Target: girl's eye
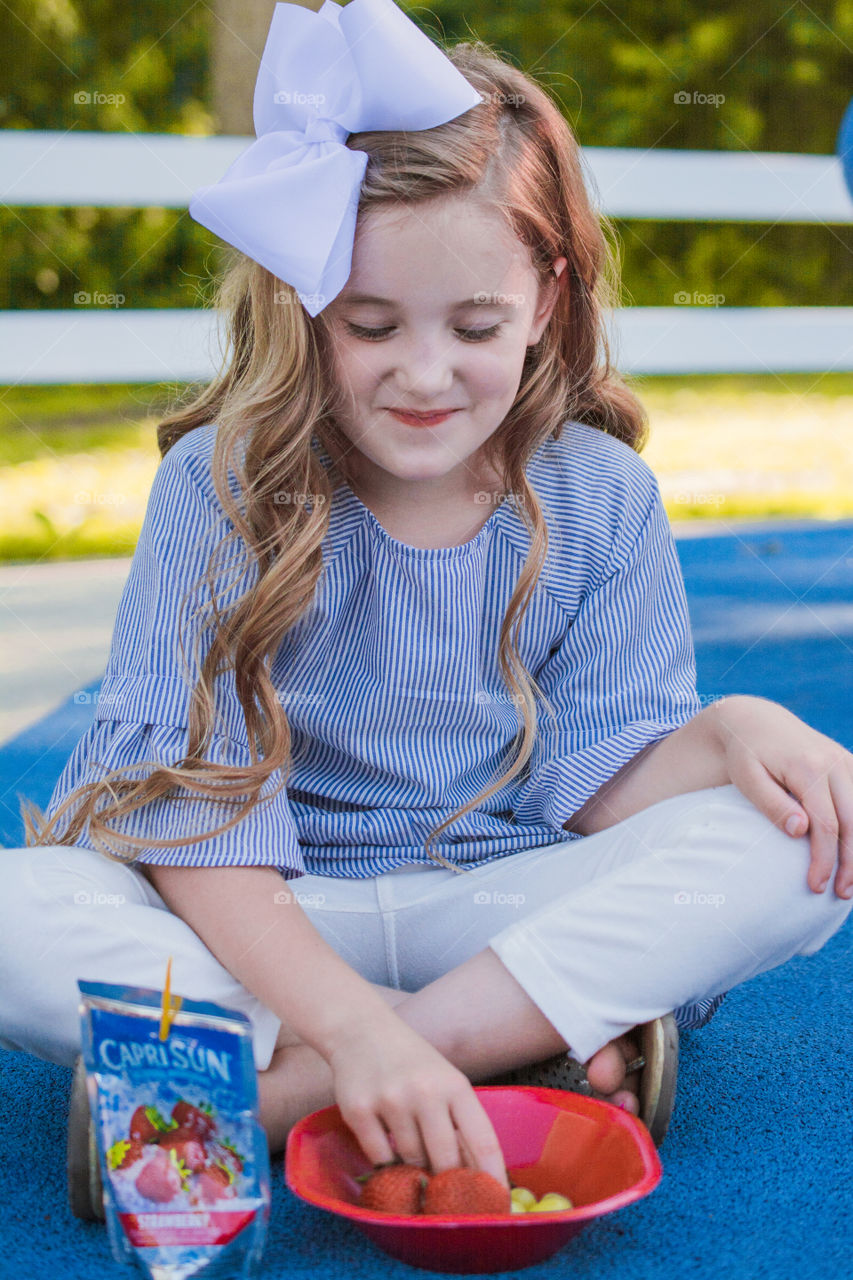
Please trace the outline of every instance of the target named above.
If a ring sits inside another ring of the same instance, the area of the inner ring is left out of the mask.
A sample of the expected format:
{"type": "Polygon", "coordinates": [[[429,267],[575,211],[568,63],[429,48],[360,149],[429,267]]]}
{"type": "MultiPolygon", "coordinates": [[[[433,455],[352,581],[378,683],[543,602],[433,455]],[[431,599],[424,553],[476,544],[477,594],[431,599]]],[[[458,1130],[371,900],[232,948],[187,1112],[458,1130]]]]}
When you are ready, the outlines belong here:
{"type": "MultiPolygon", "coordinates": [[[[377,340],[393,330],[393,326],[375,329],[368,328],[346,321],[347,327],[351,335],[367,340],[377,340]]],[[[501,327],[502,321],[489,327],[480,328],[459,329],[455,331],[462,335],[466,340],[478,342],[495,336],[501,327]]]]}

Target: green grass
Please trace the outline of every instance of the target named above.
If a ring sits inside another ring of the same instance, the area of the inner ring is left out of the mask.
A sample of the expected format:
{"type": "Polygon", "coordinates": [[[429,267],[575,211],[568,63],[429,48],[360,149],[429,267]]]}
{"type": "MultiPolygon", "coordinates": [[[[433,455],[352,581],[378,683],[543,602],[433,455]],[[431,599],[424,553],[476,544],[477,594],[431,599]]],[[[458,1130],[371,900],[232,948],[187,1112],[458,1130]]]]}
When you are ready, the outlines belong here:
{"type": "Polygon", "coordinates": [[[43,457],[53,457],[98,449],[121,451],[128,443],[128,433],[165,408],[169,394],[179,388],[145,385],[86,385],[76,386],[16,387],[0,389],[0,468],[43,457]]]}
{"type": "MultiPolygon", "coordinates": [[[[631,384],[649,411],[651,434],[642,456],[658,477],[669,519],[808,517],[835,519],[853,517],[853,373],[828,374],[716,375],[635,378],[631,384]]],[[[114,384],[0,389],[0,561],[125,556],[133,553],[159,457],[155,434],[158,421],[183,388],[178,385],[114,384]]]]}
{"type": "Polygon", "coordinates": [[[643,399],[643,390],[652,390],[656,393],[675,393],[686,388],[700,389],[712,395],[738,397],[751,392],[763,392],[780,396],[816,394],[832,398],[853,394],[853,371],[847,372],[812,373],[740,374],[715,374],[664,376],[638,376],[630,380],[632,386],[643,399]]]}

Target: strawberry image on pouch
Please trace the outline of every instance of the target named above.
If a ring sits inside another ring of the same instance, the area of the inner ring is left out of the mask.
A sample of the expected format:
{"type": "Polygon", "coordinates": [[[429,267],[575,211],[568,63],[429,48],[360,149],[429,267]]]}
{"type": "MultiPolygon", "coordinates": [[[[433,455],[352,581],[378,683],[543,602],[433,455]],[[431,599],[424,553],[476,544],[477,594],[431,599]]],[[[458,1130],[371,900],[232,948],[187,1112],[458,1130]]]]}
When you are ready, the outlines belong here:
{"type": "Polygon", "coordinates": [[[108,1149],[107,1156],[110,1170],[126,1170],[141,1158],[145,1149],[144,1144],[135,1139],[119,1139],[108,1149]]]}
{"type": "Polygon", "coordinates": [[[160,1149],[168,1151],[174,1150],[178,1159],[192,1172],[197,1172],[203,1169],[207,1163],[207,1153],[203,1142],[191,1131],[179,1128],[161,1136],[159,1142],[160,1149]]]}
{"type": "Polygon", "coordinates": [[[182,1190],[182,1178],[179,1170],[167,1151],[159,1149],[144,1166],[135,1179],[135,1185],[140,1194],[153,1201],[160,1203],[168,1203],[182,1190]]]}
{"type": "Polygon", "coordinates": [[[172,1108],[172,1120],[180,1129],[189,1131],[202,1139],[206,1139],[216,1131],[216,1123],[211,1113],[184,1100],[180,1099],[172,1108]]]}
{"type": "Polygon", "coordinates": [[[196,1177],[196,1191],[199,1199],[205,1203],[212,1203],[223,1198],[233,1198],[236,1194],[236,1189],[233,1184],[233,1176],[230,1172],[219,1165],[210,1165],[201,1171],[196,1177]]]}
{"type": "Polygon", "coordinates": [[[168,1123],[164,1121],[155,1108],[150,1106],[139,1105],[132,1115],[129,1130],[130,1139],[143,1143],[155,1142],[159,1139],[161,1132],[168,1128],[168,1123]]]}

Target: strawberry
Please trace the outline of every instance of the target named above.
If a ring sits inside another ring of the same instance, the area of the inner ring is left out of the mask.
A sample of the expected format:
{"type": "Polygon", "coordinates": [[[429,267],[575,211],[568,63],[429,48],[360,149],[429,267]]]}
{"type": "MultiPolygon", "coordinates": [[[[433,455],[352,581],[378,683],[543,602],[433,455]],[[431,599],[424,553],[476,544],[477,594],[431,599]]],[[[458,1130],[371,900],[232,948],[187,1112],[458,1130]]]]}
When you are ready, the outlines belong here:
{"type": "Polygon", "coordinates": [[[136,1139],[118,1139],[107,1151],[108,1168],[114,1171],[128,1168],[142,1156],[144,1149],[144,1145],[136,1139]]]}
{"type": "Polygon", "coordinates": [[[161,1136],[159,1143],[160,1148],[165,1150],[174,1149],[179,1160],[183,1162],[189,1171],[196,1172],[204,1168],[207,1161],[207,1156],[203,1142],[191,1131],[178,1128],[161,1136]]]}
{"type": "Polygon", "coordinates": [[[421,1167],[404,1163],[397,1163],[376,1170],[364,1181],[359,1202],[363,1208],[402,1215],[414,1215],[419,1213],[422,1190],[429,1180],[428,1171],[421,1167]]]}
{"type": "Polygon", "coordinates": [[[230,1141],[223,1139],[215,1144],[216,1156],[216,1160],[221,1163],[226,1167],[231,1169],[234,1174],[242,1172],[244,1165],[244,1161],[237,1149],[230,1141]]]}
{"type": "Polygon", "coordinates": [[[183,1099],[179,1099],[172,1108],[172,1119],[180,1129],[188,1130],[199,1138],[206,1139],[216,1130],[216,1124],[211,1114],[207,1111],[193,1105],[183,1099]]]}
{"type": "Polygon", "coordinates": [[[464,1167],[445,1170],[431,1177],[424,1193],[422,1213],[429,1214],[464,1215],[468,1214],[495,1215],[511,1212],[510,1190],[485,1171],[464,1167]]]}
{"type": "Polygon", "coordinates": [[[135,1179],[135,1185],[140,1194],[153,1201],[164,1203],[170,1201],[182,1190],[182,1180],[179,1170],[166,1151],[157,1150],[153,1156],[144,1166],[135,1179]]]}
{"type": "Polygon", "coordinates": [[[134,1112],[131,1118],[129,1130],[130,1139],[143,1143],[156,1142],[162,1132],[167,1132],[172,1127],[170,1122],[165,1121],[155,1107],[140,1105],[134,1112]]]}
{"type": "Polygon", "coordinates": [[[228,1198],[236,1195],[236,1189],[233,1184],[233,1175],[221,1165],[215,1164],[206,1167],[199,1173],[196,1182],[196,1191],[201,1200],[207,1202],[214,1202],[222,1198],[228,1198]]]}

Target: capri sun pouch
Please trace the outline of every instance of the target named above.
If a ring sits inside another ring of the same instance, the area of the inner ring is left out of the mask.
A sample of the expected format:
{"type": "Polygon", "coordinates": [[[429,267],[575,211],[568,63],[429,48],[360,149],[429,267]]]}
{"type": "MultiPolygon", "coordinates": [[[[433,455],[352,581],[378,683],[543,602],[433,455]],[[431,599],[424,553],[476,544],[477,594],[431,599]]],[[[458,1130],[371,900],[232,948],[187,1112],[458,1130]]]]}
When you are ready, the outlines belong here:
{"type": "Polygon", "coordinates": [[[165,991],[79,980],[82,1048],[104,1193],[104,1209],[112,1252],[117,1261],[131,1264],[150,1280],[184,1280],[189,1277],[250,1279],[258,1274],[270,1213],[270,1167],[267,1138],[258,1118],[258,1098],[251,1023],[244,1013],[211,1003],[170,996],[168,973],[165,991]]]}

